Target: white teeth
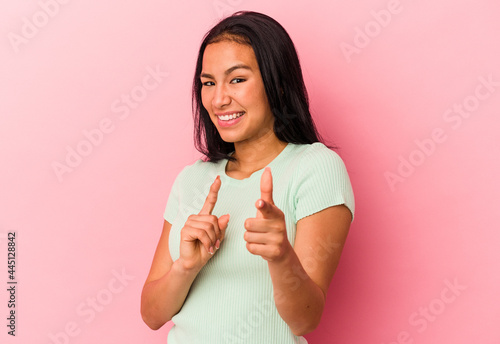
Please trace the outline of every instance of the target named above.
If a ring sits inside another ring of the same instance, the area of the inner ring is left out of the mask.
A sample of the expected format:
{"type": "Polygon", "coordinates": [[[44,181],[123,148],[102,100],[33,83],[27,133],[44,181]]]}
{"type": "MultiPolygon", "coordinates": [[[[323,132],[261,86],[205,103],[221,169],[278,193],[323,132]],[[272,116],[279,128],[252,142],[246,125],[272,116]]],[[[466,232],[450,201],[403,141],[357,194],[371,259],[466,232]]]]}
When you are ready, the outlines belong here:
{"type": "Polygon", "coordinates": [[[217,117],[221,120],[226,121],[234,119],[239,117],[243,115],[245,113],[243,112],[239,112],[241,113],[236,113],[229,115],[225,115],[217,117]]]}

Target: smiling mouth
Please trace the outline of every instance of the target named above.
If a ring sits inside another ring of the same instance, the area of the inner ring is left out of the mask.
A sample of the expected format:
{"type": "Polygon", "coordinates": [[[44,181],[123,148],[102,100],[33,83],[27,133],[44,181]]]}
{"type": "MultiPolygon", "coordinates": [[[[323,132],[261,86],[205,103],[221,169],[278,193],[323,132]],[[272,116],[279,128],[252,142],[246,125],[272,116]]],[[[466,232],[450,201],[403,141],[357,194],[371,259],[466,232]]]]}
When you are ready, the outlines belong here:
{"type": "Polygon", "coordinates": [[[222,121],[228,121],[241,117],[246,112],[238,112],[240,113],[236,113],[224,115],[217,115],[218,119],[222,121]]]}

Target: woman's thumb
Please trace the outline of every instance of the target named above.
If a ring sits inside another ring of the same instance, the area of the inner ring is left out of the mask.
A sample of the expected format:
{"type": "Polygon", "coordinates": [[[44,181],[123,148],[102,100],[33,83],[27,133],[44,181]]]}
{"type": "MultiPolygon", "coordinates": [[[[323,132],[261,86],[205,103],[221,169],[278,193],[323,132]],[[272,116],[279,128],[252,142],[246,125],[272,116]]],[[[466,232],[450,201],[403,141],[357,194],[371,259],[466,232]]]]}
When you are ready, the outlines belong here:
{"type": "Polygon", "coordinates": [[[220,216],[218,220],[219,227],[221,230],[225,230],[228,224],[230,216],[229,214],[225,214],[227,215],[220,216]]]}

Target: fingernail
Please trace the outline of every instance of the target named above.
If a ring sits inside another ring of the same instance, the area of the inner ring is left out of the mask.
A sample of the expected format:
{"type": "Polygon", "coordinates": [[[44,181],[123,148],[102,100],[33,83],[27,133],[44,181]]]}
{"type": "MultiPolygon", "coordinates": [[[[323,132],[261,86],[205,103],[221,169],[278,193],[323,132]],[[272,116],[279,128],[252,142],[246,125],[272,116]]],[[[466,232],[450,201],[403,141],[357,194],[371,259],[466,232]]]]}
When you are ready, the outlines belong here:
{"type": "Polygon", "coordinates": [[[209,254],[213,255],[214,253],[214,249],[212,245],[209,250],[209,254]]]}
{"type": "Polygon", "coordinates": [[[215,246],[217,250],[219,249],[220,245],[220,241],[219,238],[216,242],[215,246]]]}
{"type": "Polygon", "coordinates": [[[263,202],[262,200],[259,200],[258,205],[260,207],[262,207],[264,203],[263,202]]]}

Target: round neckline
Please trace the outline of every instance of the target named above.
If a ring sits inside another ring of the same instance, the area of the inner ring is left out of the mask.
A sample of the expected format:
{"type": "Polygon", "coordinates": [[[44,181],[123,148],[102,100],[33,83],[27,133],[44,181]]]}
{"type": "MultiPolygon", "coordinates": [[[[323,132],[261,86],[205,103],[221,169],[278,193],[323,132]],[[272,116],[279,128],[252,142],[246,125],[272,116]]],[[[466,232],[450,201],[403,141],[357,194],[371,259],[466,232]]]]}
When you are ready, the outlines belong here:
{"type": "MultiPolygon", "coordinates": [[[[229,161],[228,159],[224,159],[221,165],[220,176],[225,179],[234,183],[244,183],[253,179],[261,175],[266,167],[272,167],[273,164],[284,156],[292,146],[292,143],[288,143],[281,152],[270,162],[262,168],[254,172],[248,177],[243,179],[239,179],[231,177],[226,174],[226,168],[229,161]]],[[[229,154],[232,155],[234,151],[229,154]]]]}

